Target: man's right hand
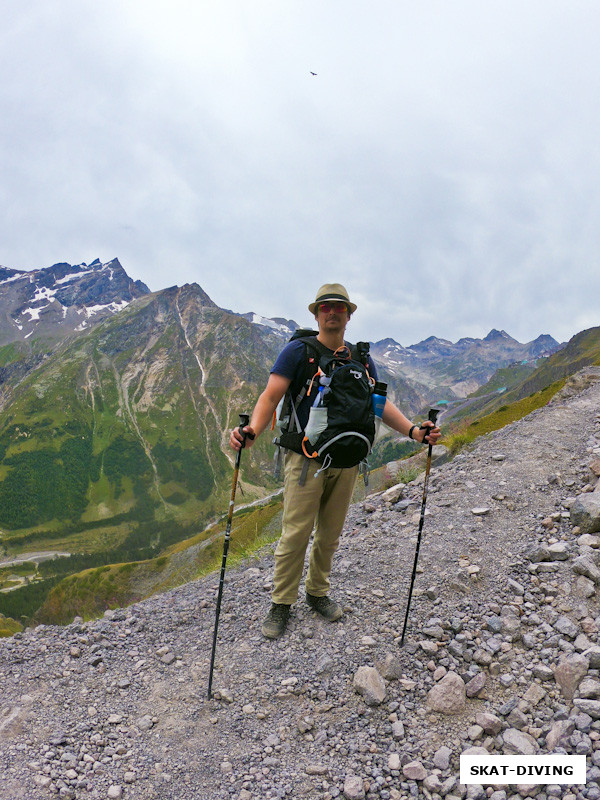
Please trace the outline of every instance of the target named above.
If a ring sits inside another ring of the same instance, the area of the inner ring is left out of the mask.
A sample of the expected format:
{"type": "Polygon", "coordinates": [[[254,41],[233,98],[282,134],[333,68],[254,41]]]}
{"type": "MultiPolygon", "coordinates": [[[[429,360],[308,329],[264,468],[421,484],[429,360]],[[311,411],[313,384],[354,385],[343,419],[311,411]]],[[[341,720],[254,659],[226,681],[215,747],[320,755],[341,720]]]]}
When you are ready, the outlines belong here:
{"type": "Polygon", "coordinates": [[[242,447],[243,444],[245,448],[249,448],[255,443],[255,431],[250,425],[243,427],[243,431],[246,435],[244,445],[244,439],[238,428],[234,428],[231,432],[229,442],[230,447],[235,451],[239,451],[242,447]]]}

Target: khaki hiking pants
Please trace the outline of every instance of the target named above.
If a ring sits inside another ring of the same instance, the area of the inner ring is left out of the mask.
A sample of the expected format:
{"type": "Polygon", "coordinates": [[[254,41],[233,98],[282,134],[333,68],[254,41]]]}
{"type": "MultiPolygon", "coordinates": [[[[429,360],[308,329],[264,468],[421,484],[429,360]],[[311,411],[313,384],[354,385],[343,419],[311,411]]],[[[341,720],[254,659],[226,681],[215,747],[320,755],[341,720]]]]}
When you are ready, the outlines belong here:
{"type": "Polygon", "coordinates": [[[282,534],[275,552],[274,586],[272,596],[273,603],[292,605],[297,599],[307,546],[314,527],[314,538],[310,554],[308,572],[305,586],[308,593],[315,596],[325,596],[329,590],[329,575],[355,484],[358,468],[338,469],[328,468],[315,477],[321,465],[314,460],[310,461],[304,485],[298,483],[306,458],[302,455],[289,451],[285,455],[284,504],[282,534]]]}

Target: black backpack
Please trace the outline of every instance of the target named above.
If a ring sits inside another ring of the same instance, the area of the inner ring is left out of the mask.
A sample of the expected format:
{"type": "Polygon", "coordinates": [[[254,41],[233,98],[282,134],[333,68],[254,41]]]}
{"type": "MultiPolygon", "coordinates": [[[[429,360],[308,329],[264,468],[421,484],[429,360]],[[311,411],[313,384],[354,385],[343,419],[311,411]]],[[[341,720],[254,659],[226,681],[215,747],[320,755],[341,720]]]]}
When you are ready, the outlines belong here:
{"type": "Polygon", "coordinates": [[[310,459],[316,459],[323,467],[346,468],[356,466],[369,455],[375,436],[375,425],[372,398],[374,382],[368,372],[369,352],[369,343],[360,342],[350,348],[344,346],[333,353],[316,339],[316,331],[298,330],[289,341],[300,339],[306,346],[306,363],[303,384],[298,395],[293,399],[290,389],[286,394],[279,417],[282,433],[274,441],[279,447],[303,454],[310,459]],[[300,430],[296,409],[307,394],[319,400],[311,405],[308,422],[304,430],[300,430]]]}

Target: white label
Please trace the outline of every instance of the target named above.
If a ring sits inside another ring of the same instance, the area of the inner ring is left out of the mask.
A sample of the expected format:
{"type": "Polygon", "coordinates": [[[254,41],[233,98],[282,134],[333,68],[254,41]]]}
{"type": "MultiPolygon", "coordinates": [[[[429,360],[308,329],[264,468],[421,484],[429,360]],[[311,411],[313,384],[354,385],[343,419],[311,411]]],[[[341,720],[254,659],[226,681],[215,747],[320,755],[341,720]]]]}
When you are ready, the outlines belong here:
{"type": "Polygon", "coordinates": [[[496,785],[517,784],[556,785],[586,785],[586,755],[557,755],[508,755],[502,756],[460,755],[460,783],[465,784],[496,785]]]}

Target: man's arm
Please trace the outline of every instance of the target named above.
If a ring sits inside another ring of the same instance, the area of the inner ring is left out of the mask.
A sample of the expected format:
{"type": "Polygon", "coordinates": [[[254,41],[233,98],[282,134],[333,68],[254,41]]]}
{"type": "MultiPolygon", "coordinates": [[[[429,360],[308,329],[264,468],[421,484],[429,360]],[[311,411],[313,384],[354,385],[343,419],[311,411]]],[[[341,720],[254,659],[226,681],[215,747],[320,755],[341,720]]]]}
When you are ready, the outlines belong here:
{"type": "MultiPolygon", "coordinates": [[[[404,435],[408,436],[413,424],[390,400],[387,400],[383,411],[382,420],[386,425],[404,435]]],[[[440,429],[428,420],[423,423],[428,428],[420,430],[418,426],[413,430],[412,437],[415,441],[435,445],[441,435],[440,429]],[[427,436],[427,442],[424,441],[427,436]]]]}
{"type": "MultiPolygon", "coordinates": [[[[260,396],[254,408],[249,425],[242,430],[246,433],[253,433],[257,438],[269,424],[278,405],[290,385],[291,380],[275,373],[271,373],[266,387],[260,396]]],[[[243,440],[238,428],[231,431],[229,443],[234,450],[239,450],[243,440]]],[[[251,447],[255,441],[247,437],[245,447],[251,447]]]]}

